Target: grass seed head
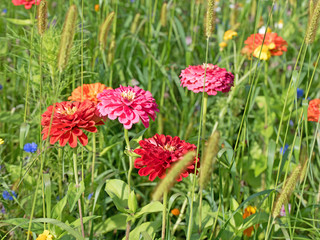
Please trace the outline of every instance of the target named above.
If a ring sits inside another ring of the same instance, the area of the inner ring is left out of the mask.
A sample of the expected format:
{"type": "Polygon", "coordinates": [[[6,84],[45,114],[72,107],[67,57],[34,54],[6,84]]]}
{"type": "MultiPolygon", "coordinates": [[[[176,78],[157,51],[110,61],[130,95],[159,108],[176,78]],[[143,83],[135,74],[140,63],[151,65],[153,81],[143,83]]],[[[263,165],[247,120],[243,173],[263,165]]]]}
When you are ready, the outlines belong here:
{"type": "Polygon", "coordinates": [[[169,192],[170,188],[173,186],[180,174],[186,170],[186,169],[190,164],[190,163],[194,161],[194,158],[196,154],[193,150],[184,155],[185,156],[174,165],[166,176],[160,183],[156,189],[152,197],[154,201],[155,200],[160,200],[162,196],[165,192],[169,192]]]}
{"type": "Polygon", "coordinates": [[[167,3],[163,3],[161,10],[161,16],[160,18],[161,26],[164,27],[167,25],[167,3]]]}
{"type": "Polygon", "coordinates": [[[135,34],[139,21],[141,15],[139,14],[141,13],[137,13],[135,16],[132,24],[130,30],[132,34],[135,34]]]}
{"type": "Polygon", "coordinates": [[[100,27],[99,40],[100,45],[100,49],[102,50],[106,48],[108,33],[114,17],[115,13],[113,12],[112,12],[108,14],[105,20],[100,27]]]}
{"type": "Polygon", "coordinates": [[[208,144],[205,150],[204,157],[201,162],[200,183],[199,182],[200,187],[200,191],[205,188],[211,175],[213,171],[213,163],[215,162],[215,158],[219,150],[219,145],[220,133],[216,131],[209,137],[208,144]]]}
{"type": "Polygon", "coordinates": [[[305,38],[305,41],[308,45],[313,43],[315,39],[316,34],[318,27],[320,16],[320,2],[319,0],[315,1],[314,0],[310,0],[309,5],[309,18],[308,25],[305,38]]]}
{"type": "Polygon", "coordinates": [[[215,0],[208,0],[207,10],[206,17],[206,37],[209,38],[212,34],[214,30],[215,24],[215,0]]]}
{"type": "Polygon", "coordinates": [[[38,12],[38,31],[41,36],[43,35],[47,28],[47,2],[44,0],[42,0],[39,5],[38,12]]]}
{"type": "Polygon", "coordinates": [[[77,16],[77,9],[75,5],[71,5],[69,9],[65,20],[63,29],[61,37],[60,44],[58,59],[58,67],[60,72],[62,72],[66,67],[68,63],[70,53],[73,43],[76,28],[77,16]]]}
{"type": "Polygon", "coordinates": [[[300,176],[301,172],[301,165],[299,164],[293,171],[290,176],[285,183],[284,187],[283,187],[281,192],[275,204],[272,214],[273,218],[275,218],[278,216],[279,216],[282,206],[283,205],[288,202],[289,199],[295,187],[296,183],[300,176]]]}

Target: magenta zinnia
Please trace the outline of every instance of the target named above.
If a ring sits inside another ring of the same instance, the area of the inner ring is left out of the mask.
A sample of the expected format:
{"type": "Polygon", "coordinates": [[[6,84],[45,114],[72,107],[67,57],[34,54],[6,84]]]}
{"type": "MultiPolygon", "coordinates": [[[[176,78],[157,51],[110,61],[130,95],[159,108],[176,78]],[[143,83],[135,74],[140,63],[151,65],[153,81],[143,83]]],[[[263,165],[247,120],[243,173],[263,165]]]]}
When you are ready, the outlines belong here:
{"type": "Polygon", "coordinates": [[[90,132],[96,132],[97,130],[95,126],[97,122],[101,122],[101,119],[95,115],[96,109],[95,103],[87,100],[83,102],[64,102],[56,103],[54,110],[51,127],[50,128],[50,123],[53,109],[52,105],[48,107],[46,112],[42,116],[41,125],[45,127],[42,132],[44,141],[48,136],[50,139],[50,144],[54,144],[58,141],[61,146],[65,146],[67,142],[74,149],[77,145],[77,138],[84,147],[88,142],[88,138],[83,130],[90,132]]]}
{"type": "Polygon", "coordinates": [[[118,89],[104,90],[102,93],[98,94],[98,100],[100,100],[97,106],[97,108],[102,116],[107,116],[109,119],[114,120],[118,118],[119,122],[123,124],[125,129],[130,129],[134,123],[138,123],[140,119],[145,127],[148,128],[149,126],[149,117],[153,120],[155,120],[156,114],[155,112],[159,112],[158,107],[151,93],[140,88],[136,86],[134,87],[125,87],[120,85],[118,89]]]}
{"type": "MultiPolygon", "coordinates": [[[[149,175],[149,180],[152,181],[157,177],[163,179],[166,175],[167,170],[171,168],[173,164],[182,159],[184,155],[190,151],[196,151],[197,147],[193,144],[191,144],[182,140],[178,137],[174,137],[157,134],[151,138],[146,139],[139,141],[140,148],[134,150],[135,153],[141,156],[135,160],[134,164],[135,168],[141,169],[138,172],[140,176],[145,176],[149,175]]],[[[183,177],[187,177],[190,173],[194,173],[195,169],[196,157],[195,160],[191,165],[187,167],[186,171],[181,173],[177,181],[181,181],[183,177]]]]}
{"type": "MultiPolygon", "coordinates": [[[[234,76],[232,73],[228,72],[224,69],[212,64],[207,64],[206,76],[205,85],[205,92],[209,95],[216,95],[218,91],[225,93],[230,91],[232,86],[233,86],[234,76]]],[[[181,78],[181,85],[196,93],[203,92],[203,87],[205,72],[205,63],[204,65],[190,66],[182,71],[180,76],[181,78]]]]}

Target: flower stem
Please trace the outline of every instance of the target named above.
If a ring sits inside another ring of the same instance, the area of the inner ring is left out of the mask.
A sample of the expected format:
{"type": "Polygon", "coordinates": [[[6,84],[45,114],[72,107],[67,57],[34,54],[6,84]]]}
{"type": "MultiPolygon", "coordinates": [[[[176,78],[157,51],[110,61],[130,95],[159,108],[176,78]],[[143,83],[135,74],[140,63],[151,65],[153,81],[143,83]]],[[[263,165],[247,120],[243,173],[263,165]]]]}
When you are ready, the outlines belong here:
{"type": "Polygon", "coordinates": [[[205,124],[205,120],[202,120],[206,118],[207,100],[208,96],[205,92],[205,88],[206,74],[208,57],[209,45],[209,38],[207,38],[206,51],[205,72],[203,85],[203,89],[202,100],[200,117],[199,126],[198,136],[197,145],[197,150],[195,167],[194,176],[192,184],[191,199],[190,208],[190,212],[188,224],[187,235],[187,240],[190,240],[191,236],[192,229],[193,223],[193,203],[195,195],[196,179],[197,167],[198,163],[198,159],[200,143],[200,139],[202,127],[205,126],[201,123],[205,124]]]}
{"type": "Polygon", "coordinates": [[[92,137],[93,141],[93,150],[92,163],[91,184],[91,189],[92,187],[91,191],[93,192],[94,175],[95,171],[95,166],[96,150],[96,135],[94,132],[92,137]]]}
{"type": "MultiPolygon", "coordinates": [[[[132,158],[133,157],[129,156],[129,163],[128,178],[128,182],[129,196],[131,192],[131,175],[133,167],[132,158]]],[[[128,130],[124,128],[124,136],[127,147],[128,152],[129,151],[131,150],[128,134],[128,130]]],[[[130,239],[129,238],[130,231],[131,225],[131,221],[129,221],[127,222],[126,233],[126,240],[130,239]]]]}
{"type": "MultiPolygon", "coordinates": [[[[77,165],[77,148],[74,148],[73,155],[74,174],[75,178],[76,188],[80,187],[79,186],[78,174],[77,165]]],[[[78,204],[79,212],[81,227],[82,236],[85,237],[84,232],[83,218],[82,214],[81,201],[81,195],[80,198],[78,200],[78,204]]]]}
{"type": "Polygon", "coordinates": [[[167,204],[167,196],[168,194],[166,190],[163,195],[163,209],[162,224],[162,230],[161,239],[164,240],[165,238],[166,220],[167,204]]]}

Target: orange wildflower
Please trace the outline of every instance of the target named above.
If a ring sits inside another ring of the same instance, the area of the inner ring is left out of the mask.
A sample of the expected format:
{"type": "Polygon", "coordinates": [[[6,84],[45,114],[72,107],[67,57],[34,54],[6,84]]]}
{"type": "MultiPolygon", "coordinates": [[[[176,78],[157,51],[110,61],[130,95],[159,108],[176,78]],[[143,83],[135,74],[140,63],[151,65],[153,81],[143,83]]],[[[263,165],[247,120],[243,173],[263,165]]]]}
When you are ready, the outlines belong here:
{"type": "Polygon", "coordinates": [[[320,99],[314,99],[309,102],[308,111],[308,121],[312,121],[317,122],[320,120],[320,99]]]}
{"type": "MultiPolygon", "coordinates": [[[[244,219],[256,213],[256,207],[250,206],[250,205],[246,208],[245,209],[243,215],[243,219],[244,219]]],[[[254,229],[254,227],[252,226],[244,230],[243,234],[248,237],[250,237],[251,236],[254,229]]]]}
{"type": "Polygon", "coordinates": [[[242,50],[241,52],[249,57],[253,55],[253,56],[257,57],[257,49],[261,49],[261,45],[263,45],[264,51],[264,55],[263,55],[265,59],[269,56],[279,56],[283,54],[283,52],[287,51],[287,42],[275,33],[269,33],[267,32],[264,40],[264,34],[253,34],[244,42],[246,45],[242,50]]]}
{"type": "Polygon", "coordinates": [[[94,7],[95,11],[98,12],[100,7],[99,8],[99,4],[96,4],[94,7]]]}
{"type": "Polygon", "coordinates": [[[171,212],[174,216],[178,216],[180,214],[180,210],[176,208],[175,208],[171,210],[171,212]]]}
{"type": "Polygon", "coordinates": [[[107,87],[103,84],[99,83],[95,83],[93,84],[83,84],[83,87],[80,86],[75,89],[74,90],[68,100],[75,101],[83,101],[88,100],[95,103],[97,103],[100,101],[97,99],[97,95],[105,90],[110,90],[113,88],[107,87]],[[82,91],[83,93],[80,92],[82,91]],[[81,96],[82,94],[82,98],[81,96]]]}

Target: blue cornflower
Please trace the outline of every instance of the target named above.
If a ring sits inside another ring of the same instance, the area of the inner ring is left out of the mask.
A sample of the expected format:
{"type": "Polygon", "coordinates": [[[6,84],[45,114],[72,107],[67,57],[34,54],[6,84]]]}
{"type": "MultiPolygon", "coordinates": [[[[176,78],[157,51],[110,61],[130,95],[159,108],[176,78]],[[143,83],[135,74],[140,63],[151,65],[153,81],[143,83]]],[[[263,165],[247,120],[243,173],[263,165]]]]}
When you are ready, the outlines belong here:
{"type": "Polygon", "coordinates": [[[0,83],[0,91],[1,89],[2,91],[3,87],[0,83]]]}
{"type": "Polygon", "coordinates": [[[7,9],[6,8],[2,10],[2,13],[5,14],[7,13],[7,9]]]}
{"type": "Polygon", "coordinates": [[[32,153],[36,152],[37,148],[37,144],[33,142],[31,143],[29,143],[25,144],[23,150],[24,148],[24,151],[32,153]]]}
{"type": "Polygon", "coordinates": [[[299,88],[297,88],[297,97],[298,99],[302,97],[303,97],[304,93],[304,90],[299,88]]]}
{"type": "Polygon", "coordinates": [[[90,200],[92,198],[93,194],[94,193],[90,193],[88,196],[88,200],[90,200]]]}
{"type": "Polygon", "coordinates": [[[2,214],[5,214],[6,213],[5,208],[6,207],[2,206],[1,211],[2,214]]]}
{"type": "Polygon", "coordinates": [[[134,1],[135,3],[135,0],[130,0],[132,4],[134,1]]]}
{"type": "Polygon", "coordinates": [[[288,144],[285,144],[284,148],[282,147],[280,148],[280,152],[283,156],[287,150],[289,146],[288,144]]]}
{"type": "Polygon", "coordinates": [[[8,191],[4,190],[6,191],[3,191],[2,195],[5,200],[11,200],[9,201],[15,200],[12,198],[14,197],[12,196],[17,197],[17,193],[16,195],[15,191],[11,191],[11,195],[8,191]]]}
{"type": "Polygon", "coordinates": [[[294,124],[292,120],[290,120],[289,124],[291,125],[289,126],[294,126],[294,124]]]}

